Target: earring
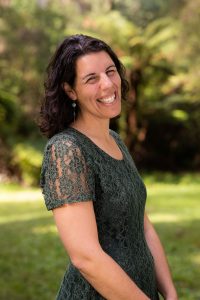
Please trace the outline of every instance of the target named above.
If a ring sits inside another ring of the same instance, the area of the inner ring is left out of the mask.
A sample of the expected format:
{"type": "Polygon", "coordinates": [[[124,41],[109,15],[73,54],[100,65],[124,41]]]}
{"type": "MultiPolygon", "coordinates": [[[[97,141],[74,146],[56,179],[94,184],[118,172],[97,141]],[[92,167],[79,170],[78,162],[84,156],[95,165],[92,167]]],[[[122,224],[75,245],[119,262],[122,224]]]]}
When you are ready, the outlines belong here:
{"type": "Polygon", "coordinates": [[[75,123],[76,111],[76,107],[77,105],[75,101],[72,102],[73,112],[74,121],[75,123]]]}

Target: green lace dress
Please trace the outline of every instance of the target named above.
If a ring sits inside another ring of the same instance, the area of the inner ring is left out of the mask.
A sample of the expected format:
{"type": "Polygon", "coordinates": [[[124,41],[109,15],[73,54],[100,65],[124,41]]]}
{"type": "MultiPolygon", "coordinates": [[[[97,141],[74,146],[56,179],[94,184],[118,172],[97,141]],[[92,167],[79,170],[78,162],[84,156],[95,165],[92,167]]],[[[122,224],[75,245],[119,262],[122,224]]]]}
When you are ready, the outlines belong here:
{"type": "MultiPolygon", "coordinates": [[[[64,131],[52,137],[48,142],[45,149],[41,173],[41,185],[46,205],[48,210],[58,207],[65,203],[69,203],[92,200],[93,202],[98,231],[99,241],[104,251],[112,257],[138,286],[150,299],[155,300],[159,299],[156,283],[154,268],[154,261],[149,249],[145,240],[143,224],[146,195],[146,189],[133,161],[126,147],[116,132],[110,130],[110,133],[118,145],[123,155],[123,160],[118,160],[113,158],[96,145],[87,137],[75,129],[69,128],[64,131]]],[[[97,300],[104,299],[90,284],[70,261],[57,295],[57,300],[97,300]]]]}

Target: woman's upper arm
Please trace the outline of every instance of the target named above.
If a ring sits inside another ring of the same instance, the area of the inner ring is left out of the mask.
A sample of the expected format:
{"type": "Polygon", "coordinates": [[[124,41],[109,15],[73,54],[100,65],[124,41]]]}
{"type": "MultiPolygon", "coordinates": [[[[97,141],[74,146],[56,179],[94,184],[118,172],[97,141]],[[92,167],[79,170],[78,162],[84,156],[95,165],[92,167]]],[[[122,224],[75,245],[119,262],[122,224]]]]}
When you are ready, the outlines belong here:
{"type": "Polygon", "coordinates": [[[95,215],[92,201],[86,201],[82,202],[65,204],[63,206],[53,209],[53,213],[55,221],[60,237],[69,256],[75,266],[79,267],[83,261],[91,259],[94,255],[97,255],[98,251],[102,250],[99,243],[98,234],[95,215]]]}
{"type": "Polygon", "coordinates": [[[83,154],[80,147],[69,138],[67,137],[61,139],[58,137],[47,145],[44,158],[41,175],[41,186],[43,191],[45,203],[48,210],[52,210],[60,237],[74,265],[78,265],[80,261],[91,258],[100,248],[98,237],[96,221],[93,205],[93,201],[95,201],[95,177],[91,166],[83,154]]]}
{"type": "Polygon", "coordinates": [[[144,215],[144,230],[145,234],[150,230],[154,227],[153,226],[150,221],[146,213],[144,215]]]}

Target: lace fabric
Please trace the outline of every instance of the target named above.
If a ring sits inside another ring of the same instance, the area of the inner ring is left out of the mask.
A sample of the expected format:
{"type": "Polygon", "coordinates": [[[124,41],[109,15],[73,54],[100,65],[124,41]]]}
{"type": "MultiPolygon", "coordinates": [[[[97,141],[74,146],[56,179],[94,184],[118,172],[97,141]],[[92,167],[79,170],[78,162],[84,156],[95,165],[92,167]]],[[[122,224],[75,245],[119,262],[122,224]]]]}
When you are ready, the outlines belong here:
{"type": "MultiPolygon", "coordinates": [[[[43,192],[46,206],[48,210],[52,209],[67,203],[86,201],[94,201],[94,208],[98,231],[99,240],[103,250],[111,256],[146,294],[150,299],[155,300],[159,299],[156,283],[153,258],[145,240],[143,224],[144,222],[144,213],[146,198],[146,189],[143,182],[127,149],[117,133],[110,131],[123,154],[123,160],[114,159],[96,145],[88,138],[78,131],[72,128],[68,129],[56,135],[48,141],[44,152],[44,156],[41,173],[41,185],[43,192]]],[[[70,261],[70,263],[66,271],[57,296],[57,300],[100,300],[104,299],[90,284],[81,274],[70,261]]]]}
{"type": "Polygon", "coordinates": [[[54,142],[53,141],[47,145],[46,150],[44,164],[42,171],[41,180],[41,187],[43,188],[43,192],[46,204],[48,210],[55,208],[65,203],[69,203],[92,200],[95,200],[94,187],[94,177],[83,156],[79,148],[72,141],[68,140],[59,140],[59,139],[54,142]]]}

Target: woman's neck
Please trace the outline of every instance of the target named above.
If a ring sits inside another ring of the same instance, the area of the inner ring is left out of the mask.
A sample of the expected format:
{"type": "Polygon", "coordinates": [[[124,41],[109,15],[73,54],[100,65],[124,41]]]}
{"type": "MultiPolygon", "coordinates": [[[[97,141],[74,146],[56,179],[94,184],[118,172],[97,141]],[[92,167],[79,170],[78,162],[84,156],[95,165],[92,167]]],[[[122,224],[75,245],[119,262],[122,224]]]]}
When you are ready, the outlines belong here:
{"type": "Polygon", "coordinates": [[[85,120],[81,117],[71,124],[71,128],[72,127],[78,130],[88,136],[96,139],[103,140],[107,140],[110,138],[109,131],[109,126],[110,120],[108,119],[104,120],[95,118],[93,119],[89,119],[85,120]]]}

